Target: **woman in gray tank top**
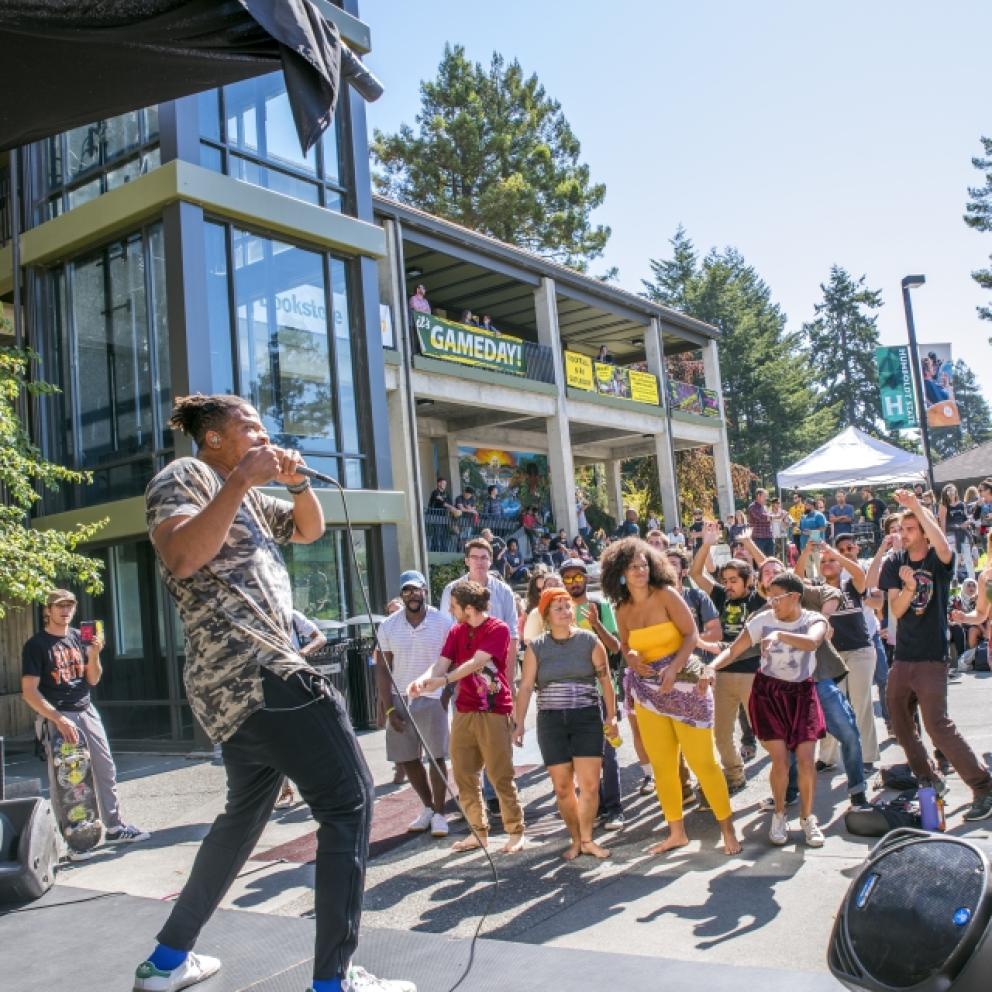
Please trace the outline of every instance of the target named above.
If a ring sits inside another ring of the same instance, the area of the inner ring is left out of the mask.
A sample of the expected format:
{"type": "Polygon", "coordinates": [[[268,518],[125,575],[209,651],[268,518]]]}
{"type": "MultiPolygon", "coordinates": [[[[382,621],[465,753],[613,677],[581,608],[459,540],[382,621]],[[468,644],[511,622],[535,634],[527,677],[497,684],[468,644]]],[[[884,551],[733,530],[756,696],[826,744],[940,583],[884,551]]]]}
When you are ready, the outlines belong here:
{"type": "Polygon", "coordinates": [[[524,657],[521,682],[516,699],[514,744],[522,745],[526,715],[535,686],[538,694],[537,737],[542,756],[552,782],[559,810],[571,837],[571,844],[562,856],[570,861],[582,853],[606,859],[610,852],[593,842],[592,833],[598,805],[604,734],[616,739],[616,701],[605,650],[596,635],[577,627],[571,596],[562,588],[546,588],[542,593],[538,607],[547,627],[546,631],[529,642],[524,657]],[[599,705],[599,692],[603,697],[607,721],[604,728],[599,705]]]}

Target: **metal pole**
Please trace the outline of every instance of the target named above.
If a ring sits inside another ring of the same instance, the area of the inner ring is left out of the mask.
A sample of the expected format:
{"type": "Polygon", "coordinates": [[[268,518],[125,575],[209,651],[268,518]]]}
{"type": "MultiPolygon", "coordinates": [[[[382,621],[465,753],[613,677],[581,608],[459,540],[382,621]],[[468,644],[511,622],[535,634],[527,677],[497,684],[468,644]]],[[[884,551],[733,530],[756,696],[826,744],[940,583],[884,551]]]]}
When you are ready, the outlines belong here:
{"type": "Polygon", "coordinates": [[[21,309],[20,239],[19,168],[19,156],[17,148],[12,148],[9,154],[9,185],[12,262],[13,286],[13,320],[15,347],[19,349],[24,347],[24,332],[21,309]]]}
{"type": "Polygon", "coordinates": [[[902,292],[906,319],[910,357],[910,362],[915,390],[924,454],[927,461],[927,475],[929,490],[934,491],[933,466],[928,425],[917,342],[910,295],[911,286],[920,285],[924,282],[924,276],[909,276],[902,279],[902,292]]]}

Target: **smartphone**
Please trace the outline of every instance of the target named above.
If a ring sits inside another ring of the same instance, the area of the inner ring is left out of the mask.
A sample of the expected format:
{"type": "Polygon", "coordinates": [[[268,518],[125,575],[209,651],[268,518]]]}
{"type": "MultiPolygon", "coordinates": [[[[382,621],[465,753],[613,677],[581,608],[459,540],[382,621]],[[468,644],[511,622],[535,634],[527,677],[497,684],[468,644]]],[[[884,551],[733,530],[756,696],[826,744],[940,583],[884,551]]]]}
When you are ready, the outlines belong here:
{"type": "Polygon", "coordinates": [[[80,621],[80,635],[81,639],[84,644],[89,644],[93,642],[96,636],[96,623],[93,621],[80,621]]]}

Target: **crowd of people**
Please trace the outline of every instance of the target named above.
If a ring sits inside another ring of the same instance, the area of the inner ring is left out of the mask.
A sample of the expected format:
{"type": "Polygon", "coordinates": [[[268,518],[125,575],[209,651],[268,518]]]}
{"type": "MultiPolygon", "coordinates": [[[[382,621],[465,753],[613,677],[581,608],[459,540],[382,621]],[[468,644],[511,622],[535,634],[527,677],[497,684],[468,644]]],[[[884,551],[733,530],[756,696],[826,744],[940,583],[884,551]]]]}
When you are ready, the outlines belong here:
{"type": "MultiPolygon", "coordinates": [[[[641,768],[640,794],[656,793],[669,833],[650,853],[659,854],[688,843],[683,809],[688,802],[713,810],[728,855],[741,850],[733,824],[732,797],[746,786],[758,741],[770,757],[768,839],[778,846],[789,839],[789,807],[799,803],[799,826],[809,847],[826,842],[814,810],[817,776],[842,771],[852,807],[868,805],[868,778],[880,764],[882,739],[896,738],[919,782],[943,794],[952,768],[973,791],[966,821],[992,817],[992,776],[962,737],[947,714],[946,685],[989,638],[992,561],[958,591],[954,583],[962,548],[949,531],[961,525],[950,486],[933,512],[922,489],[894,491],[890,507],[867,489],[856,513],[841,491],[826,513],[811,499],[797,498],[802,514],[786,513],[790,556],[772,523],[779,508],[761,489],[747,509],[727,523],[702,519],[689,528],[688,548],[658,527],[642,536],[633,510],[598,556],[601,598],[589,596],[589,557],[535,564],[525,596],[516,597],[498,568],[500,557],[483,537],[468,542],[466,576],[449,585],[438,613],[451,627],[425,673],[397,681],[411,700],[455,688],[456,723],[475,726],[468,748],[451,748],[452,771],[474,832],[458,849],[487,844],[492,816],[508,817],[506,850],[519,850],[524,828],[512,775],[512,746],[523,741],[528,709],[537,696],[537,740],[570,841],[562,856],[608,856],[594,832],[625,827],[616,751],[617,722],[626,719],[641,768]],[[717,563],[712,551],[727,540],[734,556],[717,563]],[[859,541],[858,518],[873,531],[869,542],[859,541]],[[487,803],[485,772],[494,788],[487,803]]],[[[992,495],[992,478],[977,488],[978,501],[965,509],[974,542],[992,543],[985,504],[992,495]]],[[[426,811],[410,828],[425,828],[426,811]]]]}
{"type": "MultiPolygon", "coordinates": [[[[388,757],[401,767],[424,806],[408,829],[442,838],[450,832],[444,808],[448,764],[471,832],[453,845],[457,853],[489,845],[493,817],[502,820],[504,854],[513,855],[525,847],[525,814],[514,777],[513,749],[528,734],[528,710],[536,702],[538,745],[568,838],[563,858],[609,858],[603,835],[626,827],[618,754],[622,724],[628,727],[641,772],[640,795],[656,794],[668,832],[648,853],[658,857],[687,844],[686,805],[711,810],[728,857],[741,852],[732,799],[754,774],[758,742],[769,756],[768,842],[786,844],[795,803],[805,844],[818,848],[827,842],[814,810],[818,775],[841,764],[852,806],[863,806],[883,733],[901,745],[917,782],[943,796],[951,770],[972,790],[965,821],[992,818],[992,774],[948,716],[946,685],[960,662],[987,650],[992,602],[992,477],[961,501],[951,486],[936,501],[924,491],[895,490],[894,509],[866,500],[860,511],[878,532],[877,547],[866,557],[841,493],[826,514],[803,499],[795,561],[785,556],[772,524],[776,504],[762,490],[729,530],[698,512],[683,542],[629,513],[597,553],[579,554],[561,531],[555,559],[532,563],[524,598],[505,582],[492,543],[480,534],[465,543],[466,574],[448,584],[435,608],[422,572],[397,575],[399,602],[380,628],[379,701],[388,757]],[[713,552],[732,527],[732,557],[716,562],[713,552]],[[954,587],[968,556],[974,574],[954,587]],[[595,567],[602,595],[589,591],[595,567]]],[[[195,396],[177,399],[170,424],[196,441],[198,457],[175,459],[152,480],[145,495],[148,526],[163,578],[187,631],[185,683],[192,711],[220,750],[228,781],[227,805],[202,842],[189,876],[132,987],[145,992],[168,992],[200,982],[222,967],[218,959],[192,951],[201,930],[245,863],[287,781],[294,783],[318,823],[315,886],[316,940],[312,992],[417,992],[411,982],[376,978],[352,961],[358,938],[375,787],[340,695],[305,659],[316,633],[294,619],[290,581],[279,545],[315,542],[325,531],[324,517],[297,452],[272,446],[257,411],[237,396],[195,396]],[[286,487],[288,502],[262,492],[272,482],[286,487]]],[[[112,842],[147,841],[148,833],[123,821],[118,807],[112,757],[88,690],[102,678],[100,634],[85,643],[71,623],[77,602],[70,590],[54,590],[48,597],[44,629],[24,646],[22,691],[29,706],[71,740],[82,729],[90,741],[100,808],[112,842]]]]}

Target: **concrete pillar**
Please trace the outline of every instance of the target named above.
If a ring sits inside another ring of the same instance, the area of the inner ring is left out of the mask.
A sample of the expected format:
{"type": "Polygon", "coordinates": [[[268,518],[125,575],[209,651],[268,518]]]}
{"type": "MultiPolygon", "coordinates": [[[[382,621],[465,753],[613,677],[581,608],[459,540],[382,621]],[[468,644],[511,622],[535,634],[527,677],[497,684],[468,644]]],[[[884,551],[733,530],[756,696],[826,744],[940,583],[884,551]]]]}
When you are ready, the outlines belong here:
{"type": "Polygon", "coordinates": [[[721,440],[713,446],[713,451],[717,493],[721,517],[725,518],[734,512],[734,502],[733,485],[730,464],[729,444],[727,437],[722,396],[722,386],[717,341],[709,340],[702,350],[706,387],[716,392],[720,398],[721,418],[720,422],[721,440]]]}
{"type": "Polygon", "coordinates": [[[665,528],[669,531],[681,523],[679,512],[680,507],[670,422],[668,418],[668,407],[666,389],[666,374],[664,358],[664,346],[660,323],[657,318],[651,318],[645,337],[645,349],[648,368],[658,379],[660,399],[667,413],[661,430],[655,433],[654,440],[656,464],[665,528]]]}
{"type": "Polygon", "coordinates": [[[399,388],[388,393],[387,400],[393,482],[395,488],[407,494],[406,507],[407,515],[406,526],[397,527],[398,553],[402,569],[414,568],[425,573],[427,563],[423,549],[423,542],[419,539],[422,529],[417,500],[413,498],[418,488],[413,446],[409,440],[415,433],[406,422],[404,411],[407,407],[406,400],[405,380],[401,375],[399,388]]]}
{"type": "Polygon", "coordinates": [[[393,486],[406,494],[407,526],[397,528],[397,551],[402,569],[414,567],[426,574],[428,559],[425,519],[426,496],[421,475],[422,465],[417,445],[416,408],[412,391],[412,351],[406,310],[404,264],[401,229],[397,222],[386,220],[384,226],[387,242],[387,264],[379,264],[378,271],[380,297],[389,305],[397,349],[401,360],[397,389],[387,395],[387,410],[390,457],[393,486]]]}
{"type": "Polygon", "coordinates": [[[539,344],[550,348],[557,388],[555,413],[545,419],[548,444],[548,461],[551,480],[552,510],[557,528],[564,527],[570,537],[576,535],[578,528],[575,495],[575,474],[567,410],[566,385],[557,311],[555,282],[545,276],[535,291],[535,310],[539,344]]]}
{"type": "Polygon", "coordinates": [[[719,357],[717,341],[711,339],[702,348],[702,355],[706,388],[713,390],[722,396],[722,381],[720,372],[719,357]]]}
{"type": "Polygon", "coordinates": [[[714,465],[718,500],[721,518],[725,519],[734,512],[735,506],[729,449],[724,430],[721,435],[722,440],[713,446],[714,465]]]}
{"type": "Polygon", "coordinates": [[[614,459],[604,462],[607,506],[608,513],[616,519],[618,525],[623,521],[624,505],[622,483],[622,460],[614,459]]]}

